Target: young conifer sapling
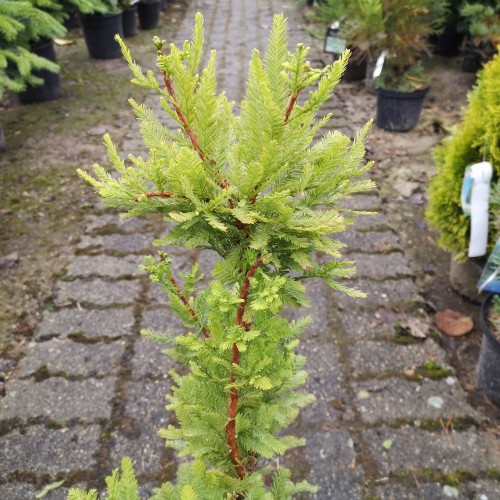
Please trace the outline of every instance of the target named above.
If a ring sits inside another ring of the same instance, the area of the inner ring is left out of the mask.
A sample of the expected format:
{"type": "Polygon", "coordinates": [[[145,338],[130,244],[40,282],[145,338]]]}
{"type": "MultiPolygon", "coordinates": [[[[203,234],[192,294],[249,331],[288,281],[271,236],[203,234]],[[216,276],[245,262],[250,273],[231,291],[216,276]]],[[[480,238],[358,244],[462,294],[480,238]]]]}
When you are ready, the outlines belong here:
{"type": "MultiPolygon", "coordinates": [[[[353,275],[353,262],[340,261],[342,244],[333,237],[353,222],[357,212],[343,212],[337,205],[341,197],[373,189],[373,181],[360,178],[372,165],[364,162],[364,142],[370,126],[369,122],[353,141],[338,131],[329,131],[318,141],[315,137],[332,116],[316,117],[321,106],[330,98],[346,66],[349,52],[325,69],[312,69],[307,61],[309,49],[300,44],[289,54],[285,16],[275,14],[265,57],[255,49],[251,57],[246,92],[238,117],[233,114],[233,103],[216,90],[215,51],[210,53],[205,69],[199,71],[203,55],[203,17],[197,13],[192,39],[180,48],[154,37],[161,80],[150,70],[145,75],[118,37],[124,55],[134,75],[132,83],[159,93],[162,109],[178,123],[180,130],[173,133],[150,108],[130,100],[139,121],[142,136],[150,154],[145,158],[130,155],[126,164],[107,134],[104,139],[117,175],[112,176],[102,166],[94,165],[94,176],[79,170],[80,175],[95,187],[108,205],[124,210],[127,217],[158,213],[174,226],[156,245],[198,248],[219,255],[209,283],[203,288],[198,263],[187,274],[173,275],[170,256],[161,251],[158,258],[147,257],[145,267],[154,282],[162,284],[168,295],[171,309],[183,322],[189,333],[166,334],[149,331],[142,332],[153,340],[167,345],[167,354],[190,369],[188,375],[171,374],[175,384],[167,408],[174,411],[179,424],[159,431],[168,445],[194,461],[180,465],[176,484],[167,483],[155,491],[153,499],[286,499],[299,492],[316,490],[305,481],[293,484],[290,470],[260,465],[259,457],[270,459],[304,443],[303,439],[281,433],[297,416],[299,409],[314,401],[312,396],[296,390],[306,381],[305,358],[296,353],[299,337],[308,325],[308,318],[289,321],[281,314],[285,306],[300,307],[309,305],[303,282],[318,277],[334,289],[358,298],[364,294],[337,281],[353,275]],[[321,265],[314,257],[321,254],[331,257],[321,265]]],[[[123,459],[121,475],[117,470],[107,479],[109,499],[139,498],[131,460],[123,459]]],[[[97,498],[97,492],[71,489],[70,499],[97,498]]]]}

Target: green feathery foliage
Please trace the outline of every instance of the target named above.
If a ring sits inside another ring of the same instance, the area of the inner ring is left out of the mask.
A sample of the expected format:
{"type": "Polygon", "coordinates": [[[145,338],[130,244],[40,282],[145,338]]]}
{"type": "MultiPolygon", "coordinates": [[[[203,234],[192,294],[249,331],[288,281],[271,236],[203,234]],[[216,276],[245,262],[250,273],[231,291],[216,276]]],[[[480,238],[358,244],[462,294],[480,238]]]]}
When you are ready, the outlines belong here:
{"type": "MultiPolygon", "coordinates": [[[[477,84],[468,96],[468,105],[464,113],[462,121],[456,128],[451,137],[447,138],[434,152],[437,174],[431,181],[429,191],[429,205],[426,218],[440,231],[440,244],[455,255],[458,260],[466,259],[469,242],[470,219],[462,213],[460,200],[461,188],[466,166],[482,161],[484,157],[492,163],[496,180],[500,173],[500,90],[498,82],[500,82],[500,53],[497,53],[493,60],[486,65],[479,75],[477,84]]],[[[495,232],[490,230],[490,244],[495,242],[495,232]]]]}
{"type": "Polygon", "coordinates": [[[164,484],[153,499],[213,499],[218,498],[287,499],[300,491],[315,491],[307,482],[293,484],[287,469],[277,469],[270,487],[263,480],[272,470],[258,467],[258,457],[271,458],[303,444],[305,440],[281,433],[314,398],[296,390],[306,381],[305,358],[295,352],[308,320],[287,321],[281,314],[285,306],[301,307],[309,304],[303,281],[309,278],[321,278],[332,288],[360,298],[364,294],[339,282],[355,273],[353,263],[340,260],[342,244],[333,237],[355,221],[356,212],[343,213],[337,204],[344,196],[373,189],[373,182],[362,177],[373,163],[363,163],[369,122],[353,141],[336,130],[315,142],[314,137],[331,116],[317,118],[317,111],[331,96],[347,64],[348,52],[332,65],[317,71],[306,62],[309,49],[300,44],[289,54],[284,15],[275,15],[265,57],[255,50],[250,60],[246,94],[237,117],[225,95],[216,92],[216,52],[211,52],[205,69],[199,70],[203,52],[203,17],[198,13],[192,39],[179,48],[172,43],[165,54],[165,42],[155,37],[157,65],[163,77],[161,86],[153,72],[143,73],[121,40],[117,38],[133,74],[132,83],[158,92],[164,111],[178,122],[181,131],[173,134],[149,108],[131,100],[150,157],[121,159],[108,134],[104,138],[115,175],[95,164],[93,176],[79,169],[79,174],[96,188],[108,205],[121,208],[128,217],[159,212],[174,226],[156,245],[206,249],[220,256],[209,284],[201,289],[198,264],[182,276],[173,275],[170,256],[160,251],[159,258],[146,257],[145,267],[154,282],[161,283],[168,294],[172,311],[182,320],[189,333],[174,335],[145,331],[145,335],[166,345],[166,353],[191,370],[185,377],[172,373],[175,384],[168,408],[175,412],[179,424],[159,431],[167,445],[196,460],[180,467],[176,484],[164,484]],[[332,259],[320,265],[313,256],[324,253],[332,259]],[[313,87],[302,102],[298,98],[309,87],[313,87]]]}
{"type": "MultiPolygon", "coordinates": [[[[27,84],[36,85],[43,83],[41,79],[32,74],[34,70],[43,69],[54,72],[58,72],[59,68],[57,64],[33,53],[29,50],[31,42],[36,42],[42,39],[50,39],[56,36],[62,36],[65,32],[64,26],[48,13],[38,8],[33,2],[27,1],[3,0],[0,3],[0,102],[6,89],[16,92],[20,92],[24,90],[27,84]]],[[[41,4],[43,0],[36,0],[41,4]]]]}

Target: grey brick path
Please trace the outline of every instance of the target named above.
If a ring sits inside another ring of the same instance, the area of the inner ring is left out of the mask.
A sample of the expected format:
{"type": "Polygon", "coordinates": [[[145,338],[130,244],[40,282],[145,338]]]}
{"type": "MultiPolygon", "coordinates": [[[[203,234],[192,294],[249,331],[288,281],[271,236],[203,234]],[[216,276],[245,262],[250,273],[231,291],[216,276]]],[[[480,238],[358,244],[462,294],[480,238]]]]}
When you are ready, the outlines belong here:
{"type": "MultiPolygon", "coordinates": [[[[293,467],[295,480],[305,478],[321,487],[315,499],[383,499],[500,498],[500,455],[497,436],[481,430],[481,416],[471,408],[440,347],[431,338],[408,345],[400,345],[401,325],[412,315],[426,318],[411,266],[384,211],[384,202],[375,194],[345,200],[345,207],[379,211],[375,217],[363,217],[343,238],[350,257],[359,261],[359,272],[352,284],[370,293],[368,299],[354,301],[317,282],[310,283],[312,325],[300,349],[308,356],[308,389],[317,395],[317,402],[303,410],[292,431],[307,438],[307,446],[291,452],[279,462],[293,467]],[[423,365],[431,360],[450,370],[446,377],[433,381],[423,365]]],[[[168,371],[176,366],[161,353],[161,348],[140,338],[140,328],[178,329],[181,323],[168,311],[165,300],[137,268],[144,254],[151,251],[151,240],[166,231],[157,220],[121,220],[96,201],[94,215],[90,216],[66,273],[56,285],[53,300],[22,359],[16,377],[9,382],[0,403],[0,499],[19,500],[31,498],[47,483],[66,478],[65,486],[47,496],[49,500],[64,498],[70,485],[102,488],[103,478],[125,453],[133,458],[144,493],[165,480],[174,479],[177,462],[172,451],[165,449],[156,431],[174,418],[164,410],[165,396],[170,386],[168,371]]],[[[175,30],[158,34],[179,43],[190,35],[195,11],[200,10],[205,15],[207,45],[218,49],[219,89],[226,89],[230,98],[239,100],[243,94],[247,62],[253,47],[263,48],[273,12],[285,11],[289,18],[291,42],[312,43],[303,26],[302,16],[295,3],[275,0],[192,0],[183,19],[178,5],[171,5],[167,16],[178,18],[175,30]]],[[[332,123],[350,135],[370,117],[356,106],[356,86],[342,84],[337,98],[326,107],[336,115],[332,123]]],[[[175,250],[175,262],[179,269],[198,259],[207,270],[214,264],[212,256],[175,250]]],[[[136,154],[143,152],[136,123],[130,123],[121,151],[136,154]]],[[[158,109],[155,95],[146,99],[147,104],[158,109]]],[[[313,50],[311,60],[317,63],[322,53],[313,50]]],[[[138,61],[152,68],[153,58],[138,61]]]]}

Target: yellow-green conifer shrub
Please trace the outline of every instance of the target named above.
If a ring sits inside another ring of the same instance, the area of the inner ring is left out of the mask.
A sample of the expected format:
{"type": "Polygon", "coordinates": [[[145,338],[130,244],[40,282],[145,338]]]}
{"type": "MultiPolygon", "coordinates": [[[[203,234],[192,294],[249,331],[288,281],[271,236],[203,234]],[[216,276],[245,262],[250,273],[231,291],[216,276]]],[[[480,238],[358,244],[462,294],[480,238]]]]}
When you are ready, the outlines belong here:
{"type": "MultiPolygon", "coordinates": [[[[100,166],[94,166],[95,177],[80,171],[112,207],[121,207],[129,216],[159,213],[174,227],[157,245],[211,250],[220,256],[208,285],[202,288],[198,265],[180,276],[173,275],[168,254],[147,258],[145,267],[154,282],[162,284],[169,297],[171,310],[181,318],[189,333],[165,334],[146,330],[145,335],[166,345],[168,355],[191,370],[184,376],[173,374],[174,384],[168,408],[176,413],[178,424],[159,431],[168,445],[194,461],[180,466],[175,484],[166,483],[154,493],[153,499],[209,500],[222,499],[290,499],[294,493],[316,490],[306,482],[292,483],[290,470],[260,465],[259,457],[270,459],[305,441],[282,432],[314,397],[296,390],[305,383],[304,358],[296,353],[300,335],[309,323],[307,319],[289,321],[282,316],[284,306],[308,306],[304,280],[320,277],[333,288],[357,297],[363,294],[338,282],[354,273],[353,263],[340,260],[342,244],[334,238],[355,219],[356,212],[343,213],[337,204],[343,196],[373,189],[372,181],[360,178],[372,164],[364,164],[365,140],[370,124],[365,126],[354,141],[337,131],[331,131],[315,142],[314,137],[331,116],[315,117],[322,104],[329,100],[347,64],[348,51],[337,62],[321,70],[312,69],[306,59],[309,50],[300,44],[289,54],[284,15],[275,15],[265,57],[255,50],[250,61],[246,94],[237,117],[233,113],[233,103],[216,91],[215,52],[211,52],[206,68],[199,70],[203,49],[203,18],[198,13],[192,39],[179,48],[154,38],[160,82],[152,71],[143,74],[120,39],[123,53],[133,72],[135,84],[158,92],[164,111],[176,120],[181,130],[175,133],[166,128],[151,109],[130,100],[141,126],[141,133],[151,154],[145,158],[120,158],[108,135],[105,140],[115,172],[113,176],[100,166]],[[313,256],[320,254],[331,257],[321,264],[313,256]],[[299,99],[309,86],[309,94],[299,99]]],[[[109,498],[115,499],[138,499],[135,477],[130,460],[124,458],[121,475],[117,470],[108,479],[109,498]]],[[[70,499],[97,498],[97,493],[72,489],[70,499]]]]}
{"type": "MultiPolygon", "coordinates": [[[[440,231],[440,244],[455,255],[458,260],[466,258],[469,244],[470,218],[463,215],[460,202],[461,190],[465,169],[469,165],[481,162],[484,158],[492,163],[494,170],[494,180],[498,179],[500,172],[500,52],[479,73],[477,83],[468,96],[468,105],[464,112],[462,121],[456,128],[451,137],[447,138],[434,151],[437,174],[430,182],[429,193],[429,205],[427,211],[427,217],[431,224],[440,231]]],[[[491,230],[491,239],[495,233],[491,230]]]]}

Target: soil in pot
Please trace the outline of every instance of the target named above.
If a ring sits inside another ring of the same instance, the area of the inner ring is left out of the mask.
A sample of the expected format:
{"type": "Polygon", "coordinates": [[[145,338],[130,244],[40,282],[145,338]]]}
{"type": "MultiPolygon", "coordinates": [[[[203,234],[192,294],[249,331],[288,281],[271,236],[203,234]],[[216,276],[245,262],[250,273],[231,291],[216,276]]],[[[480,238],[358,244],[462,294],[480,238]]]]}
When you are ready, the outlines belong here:
{"type": "MultiPolygon", "coordinates": [[[[37,70],[32,73],[38,77],[44,80],[44,83],[38,86],[34,86],[28,85],[25,91],[19,93],[19,100],[24,104],[44,102],[56,99],[62,97],[63,92],[59,73],[54,73],[47,70],[37,70]]],[[[56,62],[56,55],[54,45],[52,40],[32,48],[32,52],[51,61],[56,62]]]]}
{"type": "Polygon", "coordinates": [[[493,302],[498,295],[493,294],[488,296],[482,304],[480,320],[483,334],[478,369],[478,385],[484,392],[487,398],[492,401],[495,405],[500,406],[500,331],[496,330],[500,327],[500,315],[492,310],[493,302]]]}
{"type": "Polygon", "coordinates": [[[98,59],[112,59],[121,57],[121,50],[119,44],[113,39],[117,33],[123,38],[122,13],[119,13],[107,15],[100,15],[82,16],[81,21],[88,50],[91,58],[98,59]]]}
{"type": "Polygon", "coordinates": [[[160,0],[155,1],[150,1],[144,2],[142,1],[138,3],[138,10],[139,22],[141,29],[146,30],[152,29],[156,28],[159,22],[160,16],[160,0]]]}
{"type": "Polygon", "coordinates": [[[124,37],[131,37],[137,35],[137,5],[132,5],[132,6],[125,8],[122,13],[122,17],[123,33],[124,37]]]}
{"type": "Polygon", "coordinates": [[[411,92],[398,92],[379,88],[376,89],[377,97],[377,109],[376,122],[379,127],[385,130],[405,132],[411,130],[417,125],[420,115],[424,99],[429,89],[427,88],[418,90],[411,92]]]}

